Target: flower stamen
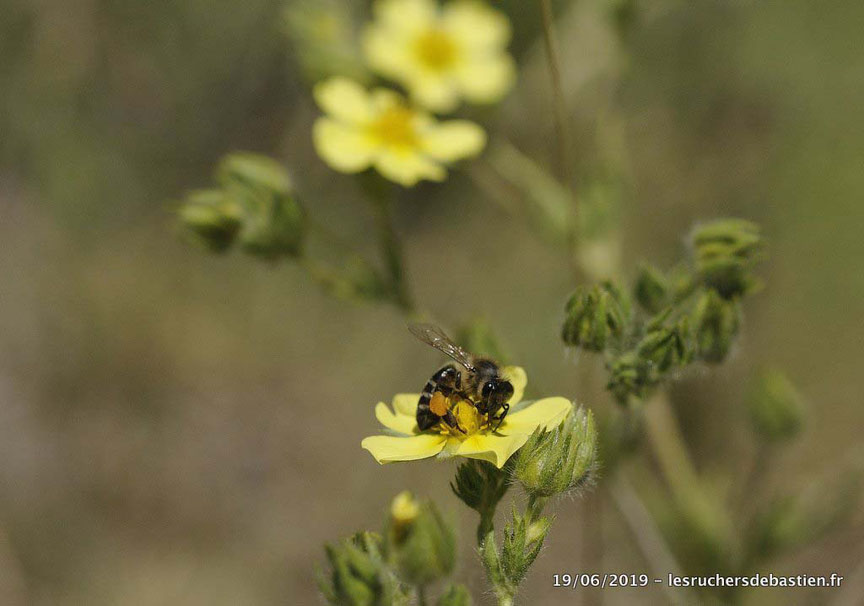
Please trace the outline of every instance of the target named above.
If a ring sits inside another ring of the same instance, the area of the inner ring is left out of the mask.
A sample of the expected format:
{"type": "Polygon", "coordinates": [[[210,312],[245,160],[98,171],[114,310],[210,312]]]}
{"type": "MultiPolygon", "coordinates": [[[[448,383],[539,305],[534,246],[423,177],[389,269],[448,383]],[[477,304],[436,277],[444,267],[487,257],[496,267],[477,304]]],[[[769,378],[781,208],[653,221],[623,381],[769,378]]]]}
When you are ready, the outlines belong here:
{"type": "Polygon", "coordinates": [[[422,65],[433,71],[445,71],[454,65],[458,59],[458,46],[449,34],[437,28],[426,31],[415,40],[414,50],[417,58],[422,65]]]}
{"type": "Polygon", "coordinates": [[[383,111],[369,126],[369,135],[382,145],[401,148],[412,148],[418,145],[418,135],[414,123],[416,113],[403,106],[394,106],[383,111]]]}

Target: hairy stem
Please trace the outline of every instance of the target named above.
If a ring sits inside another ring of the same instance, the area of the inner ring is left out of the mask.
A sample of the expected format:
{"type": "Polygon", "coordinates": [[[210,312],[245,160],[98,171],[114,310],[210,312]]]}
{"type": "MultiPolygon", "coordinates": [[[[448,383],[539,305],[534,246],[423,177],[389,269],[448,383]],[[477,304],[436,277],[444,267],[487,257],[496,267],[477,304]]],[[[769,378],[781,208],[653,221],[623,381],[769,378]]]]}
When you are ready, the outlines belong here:
{"type": "Polygon", "coordinates": [[[367,191],[374,207],[380,245],[390,285],[391,297],[394,304],[407,315],[412,316],[416,314],[416,305],[407,283],[403,248],[402,243],[395,228],[393,212],[395,189],[381,179],[367,182],[367,191]]]}
{"type": "Polygon", "coordinates": [[[648,435],[648,441],[663,475],[672,493],[679,499],[685,498],[698,485],[699,481],[666,393],[659,390],[644,406],[645,416],[645,429],[648,435]]]}
{"type": "Polygon", "coordinates": [[[578,267],[579,216],[578,201],[575,188],[570,126],[561,75],[560,62],[557,38],[554,28],[554,18],[550,0],[538,0],[542,19],[545,50],[553,93],[553,109],[555,122],[558,158],[561,177],[569,192],[572,200],[572,213],[573,219],[569,242],[571,254],[571,263],[578,267]]]}

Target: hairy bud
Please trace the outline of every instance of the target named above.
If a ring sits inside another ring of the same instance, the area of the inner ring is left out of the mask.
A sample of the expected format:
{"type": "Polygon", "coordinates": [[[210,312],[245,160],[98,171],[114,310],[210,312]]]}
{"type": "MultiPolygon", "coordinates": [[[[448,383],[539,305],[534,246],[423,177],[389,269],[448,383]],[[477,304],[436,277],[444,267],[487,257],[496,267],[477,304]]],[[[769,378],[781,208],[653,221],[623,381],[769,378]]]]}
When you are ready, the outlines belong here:
{"type": "Polygon", "coordinates": [[[754,429],[769,441],[782,441],[787,440],[797,435],[803,425],[804,411],[804,405],[802,397],[784,374],[777,370],[766,370],[759,376],[749,398],[749,410],[754,429]]]}
{"type": "Polygon", "coordinates": [[[279,163],[269,157],[248,153],[236,153],[225,157],[217,170],[217,180],[225,191],[231,194],[239,203],[243,211],[242,227],[238,238],[241,245],[251,254],[271,259],[287,256],[296,257],[300,255],[305,234],[305,216],[294,195],[292,184],[287,172],[279,163]]]}
{"type": "Polygon", "coordinates": [[[643,265],[640,269],[634,287],[634,296],[641,307],[652,314],[658,313],[668,304],[670,287],[667,278],[660,271],[653,267],[648,265],[643,265]]]}
{"type": "Polygon", "coordinates": [[[179,208],[178,213],[181,226],[185,229],[199,242],[214,252],[222,252],[228,249],[234,242],[241,225],[241,209],[234,199],[221,190],[212,189],[191,192],[187,197],[183,205],[179,208]]]}
{"type": "Polygon", "coordinates": [[[722,298],[713,290],[706,290],[699,298],[694,311],[693,320],[695,329],[696,353],[699,358],[710,363],[720,363],[725,359],[729,352],[739,331],[741,320],[741,314],[740,303],[736,300],[727,300],[722,298]]]}
{"type": "Polygon", "coordinates": [[[517,453],[514,473],[528,494],[536,498],[547,497],[577,489],[588,482],[596,465],[598,437],[592,413],[580,408],[572,411],[560,425],[551,431],[534,433],[529,440],[517,453]]]}
{"type": "Polygon", "coordinates": [[[334,606],[389,606],[407,604],[407,598],[398,581],[388,569],[382,557],[382,538],[375,533],[363,532],[336,545],[325,545],[325,551],[331,570],[329,577],[319,572],[318,585],[328,603],[334,606]]]}
{"type": "Polygon", "coordinates": [[[445,577],[452,571],[455,563],[455,539],[452,529],[443,519],[434,504],[429,501],[417,502],[409,492],[403,492],[393,500],[387,531],[387,559],[394,567],[400,579],[411,585],[422,586],[445,577]]]}
{"type": "Polygon", "coordinates": [[[751,274],[752,267],[762,256],[763,243],[759,227],[751,222],[738,219],[725,219],[698,226],[691,235],[691,243],[697,269],[702,281],[706,286],[714,289],[725,299],[737,298],[750,291],[758,284],[751,274]]]}
{"type": "Polygon", "coordinates": [[[566,306],[565,319],[562,331],[562,339],[566,344],[583,348],[590,351],[603,351],[611,340],[618,339],[622,336],[629,314],[629,306],[618,288],[609,281],[590,288],[580,287],[571,297],[566,306]]]}

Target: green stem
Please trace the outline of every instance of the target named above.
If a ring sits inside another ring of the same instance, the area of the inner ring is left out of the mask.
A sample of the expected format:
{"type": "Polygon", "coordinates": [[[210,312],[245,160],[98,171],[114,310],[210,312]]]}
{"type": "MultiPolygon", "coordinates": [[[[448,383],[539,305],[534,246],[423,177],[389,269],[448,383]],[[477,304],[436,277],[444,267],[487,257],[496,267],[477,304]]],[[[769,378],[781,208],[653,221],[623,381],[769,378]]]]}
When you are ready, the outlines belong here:
{"type": "Polygon", "coordinates": [[[491,512],[481,513],[480,520],[477,529],[477,543],[478,547],[481,547],[485,539],[489,533],[494,530],[494,524],[493,520],[494,514],[494,508],[491,512]]]}
{"type": "Polygon", "coordinates": [[[548,502],[548,498],[544,497],[537,497],[533,495],[529,495],[528,503],[526,508],[526,512],[528,515],[531,522],[536,522],[541,517],[546,504],[548,502]]]}
{"type": "Polygon", "coordinates": [[[648,440],[661,471],[670,489],[677,498],[683,500],[698,486],[699,481],[668,398],[665,392],[660,391],[644,405],[645,421],[645,429],[648,435],[648,440]]]}
{"type": "Polygon", "coordinates": [[[740,522],[745,522],[758,501],[759,488],[763,481],[773,454],[773,450],[770,444],[764,441],[760,441],[750,467],[744,480],[741,484],[736,506],[740,522]]]}
{"type": "Polygon", "coordinates": [[[394,304],[408,316],[416,316],[416,305],[406,282],[405,257],[401,241],[395,228],[393,213],[395,190],[394,186],[384,182],[381,178],[371,177],[366,182],[366,189],[374,208],[379,240],[390,284],[391,298],[394,304]]]}
{"type": "Polygon", "coordinates": [[[425,591],[425,586],[419,585],[417,588],[418,606],[426,606],[427,602],[425,591]]]}
{"type": "Polygon", "coordinates": [[[664,478],[678,506],[700,524],[700,530],[708,537],[717,541],[725,547],[733,533],[732,524],[728,511],[724,506],[705,491],[693,464],[667,395],[661,391],[645,404],[645,428],[650,446],[664,478]]]}
{"type": "Polygon", "coordinates": [[[545,50],[553,93],[553,109],[555,122],[558,157],[562,180],[570,193],[572,201],[572,224],[569,245],[571,253],[571,262],[578,267],[579,239],[579,211],[574,178],[574,161],[572,155],[572,147],[569,121],[561,74],[558,44],[554,28],[554,18],[550,0],[537,0],[539,5],[542,19],[545,50]]]}
{"type": "Polygon", "coordinates": [[[514,596],[506,594],[498,594],[498,600],[499,606],[512,606],[514,603],[514,596]]]}

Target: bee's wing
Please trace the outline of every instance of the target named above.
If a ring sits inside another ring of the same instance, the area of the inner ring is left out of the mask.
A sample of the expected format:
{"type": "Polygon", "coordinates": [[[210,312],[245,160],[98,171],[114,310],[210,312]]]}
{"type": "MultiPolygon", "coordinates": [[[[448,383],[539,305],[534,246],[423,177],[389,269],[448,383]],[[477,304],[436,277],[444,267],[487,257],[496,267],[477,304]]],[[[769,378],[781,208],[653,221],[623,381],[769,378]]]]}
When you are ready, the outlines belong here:
{"type": "Polygon", "coordinates": [[[439,327],[431,324],[413,323],[408,326],[411,333],[421,341],[435,348],[444,353],[469,370],[474,371],[474,356],[454,343],[439,327]]]}

